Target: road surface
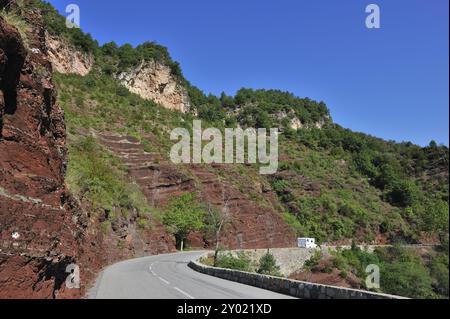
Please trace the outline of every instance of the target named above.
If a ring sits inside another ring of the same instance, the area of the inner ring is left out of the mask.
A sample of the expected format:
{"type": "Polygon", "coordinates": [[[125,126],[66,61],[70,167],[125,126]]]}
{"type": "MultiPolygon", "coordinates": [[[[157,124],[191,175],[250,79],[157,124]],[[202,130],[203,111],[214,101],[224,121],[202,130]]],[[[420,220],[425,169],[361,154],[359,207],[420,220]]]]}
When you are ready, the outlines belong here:
{"type": "Polygon", "coordinates": [[[189,252],[182,253],[154,256],[124,261],[106,268],[97,280],[95,287],[90,290],[88,297],[94,299],[287,299],[291,297],[254,287],[245,285],[198,273],[188,267],[188,262],[201,256],[205,252],[189,252]]]}

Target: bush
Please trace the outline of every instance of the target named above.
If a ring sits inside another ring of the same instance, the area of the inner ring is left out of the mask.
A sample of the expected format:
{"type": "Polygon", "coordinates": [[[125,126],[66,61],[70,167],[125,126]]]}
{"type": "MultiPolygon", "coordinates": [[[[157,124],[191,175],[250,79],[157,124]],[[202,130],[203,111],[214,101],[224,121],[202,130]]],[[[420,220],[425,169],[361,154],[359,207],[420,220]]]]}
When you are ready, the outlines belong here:
{"type": "Polygon", "coordinates": [[[251,269],[251,262],[250,260],[244,252],[239,252],[235,258],[231,253],[230,253],[223,255],[219,255],[217,260],[216,263],[217,267],[222,268],[231,269],[249,272],[251,269]]]}
{"type": "Polygon", "coordinates": [[[393,262],[389,264],[385,264],[381,271],[380,277],[381,281],[381,289],[387,293],[414,298],[431,298],[435,295],[432,289],[432,280],[426,268],[422,264],[413,262],[403,262],[399,261],[397,262],[393,262]]]}
{"type": "Polygon", "coordinates": [[[448,297],[448,253],[444,253],[438,252],[435,257],[428,256],[424,257],[410,249],[397,246],[386,248],[378,248],[373,254],[363,250],[353,245],[352,249],[340,250],[333,253],[333,267],[348,275],[349,270],[360,278],[362,286],[364,285],[367,274],[365,271],[368,265],[378,265],[380,268],[380,286],[382,292],[397,295],[414,298],[425,298],[448,297]]]}
{"type": "Polygon", "coordinates": [[[318,266],[322,258],[322,252],[320,251],[316,251],[312,257],[304,263],[304,269],[308,271],[311,271],[318,266]]]}
{"type": "Polygon", "coordinates": [[[280,269],[281,268],[277,265],[275,257],[269,251],[263,256],[262,256],[259,262],[259,267],[257,271],[258,273],[266,275],[277,276],[281,276],[280,269]]]}
{"type": "Polygon", "coordinates": [[[391,182],[387,187],[385,194],[385,199],[393,205],[397,205],[401,207],[408,207],[413,205],[418,199],[418,195],[419,191],[416,185],[412,181],[408,180],[398,180],[400,181],[391,182]]]}

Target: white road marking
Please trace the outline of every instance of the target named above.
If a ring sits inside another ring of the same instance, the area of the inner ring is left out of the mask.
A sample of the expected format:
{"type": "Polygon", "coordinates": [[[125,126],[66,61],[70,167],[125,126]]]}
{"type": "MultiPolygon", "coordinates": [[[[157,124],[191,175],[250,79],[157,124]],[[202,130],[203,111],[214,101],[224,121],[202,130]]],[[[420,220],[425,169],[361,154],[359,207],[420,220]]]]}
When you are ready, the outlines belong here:
{"type": "Polygon", "coordinates": [[[157,275],[152,269],[153,264],[152,263],[149,267],[149,270],[153,276],[157,276],[157,275]]]}
{"type": "Polygon", "coordinates": [[[165,284],[170,285],[170,282],[161,277],[158,276],[158,279],[165,283],[165,284]]]}
{"type": "Polygon", "coordinates": [[[190,299],[195,299],[195,298],[182,290],[176,287],[173,288],[190,299]]]}

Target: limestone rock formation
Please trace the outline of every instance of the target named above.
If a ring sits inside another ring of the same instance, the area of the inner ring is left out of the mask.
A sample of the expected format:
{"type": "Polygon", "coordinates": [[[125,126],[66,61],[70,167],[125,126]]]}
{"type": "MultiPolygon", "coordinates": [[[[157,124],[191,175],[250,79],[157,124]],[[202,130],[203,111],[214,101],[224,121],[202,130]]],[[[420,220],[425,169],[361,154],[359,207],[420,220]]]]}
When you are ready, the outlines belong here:
{"type": "Polygon", "coordinates": [[[140,96],[145,99],[152,100],[171,110],[173,110],[185,113],[190,110],[190,103],[188,94],[186,89],[179,78],[173,75],[169,66],[156,61],[149,61],[147,62],[143,62],[136,67],[126,72],[124,72],[118,75],[120,82],[132,92],[140,96]]]}
{"type": "Polygon", "coordinates": [[[87,75],[91,70],[94,63],[94,58],[92,54],[84,53],[75,49],[67,43],[67,41],[53,37],[46,32],[45,38],[48,49],[48,56],[54,70],[60,73],[67,74],[77,74],[83,76],[87,75]]]}

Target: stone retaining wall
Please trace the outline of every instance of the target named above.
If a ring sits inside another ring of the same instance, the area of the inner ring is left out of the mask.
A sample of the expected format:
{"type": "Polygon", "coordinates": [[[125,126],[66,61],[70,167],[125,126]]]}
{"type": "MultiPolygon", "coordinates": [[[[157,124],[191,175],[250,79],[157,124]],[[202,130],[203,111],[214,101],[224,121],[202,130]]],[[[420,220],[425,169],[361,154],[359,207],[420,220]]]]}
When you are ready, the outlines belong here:
{"type": "Polygon", "coordinates": [[[189,267],[198,272],[208,275],[268,290],[292,296],[303,299],[408,299],[403,297],[391,295],[370,292],[362,290],[351,289],[317,284],[287,279],[279,277],[268,276],[255,273],[251,273],[234,270],[212,267],[202,264],[197,261],[190,261],[189,267]]]}
{"type": "Polygon", "coordinates": [[[292,274],[302,269],[306,261],[310,259],[314,254],[315,252],[320,250],[319,248],[315,249],[291,248],[272,248],[270,249],[251,249],[243,250],[225,251],[220,254],[230,254],[237,258],[239,253],[243,252],[250,260],[253,266],[253,268],[257,268],[260,260],[268,251],[273,255],[275,259],[277,264],[280,268],[280,273],[284,276],[288,277],[292,274]]]}

